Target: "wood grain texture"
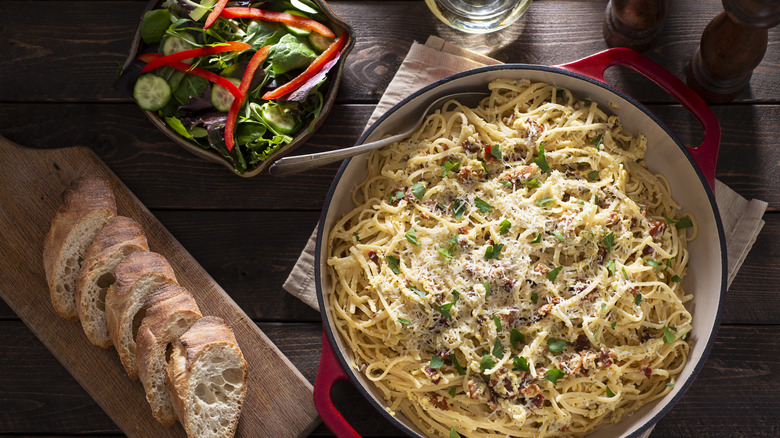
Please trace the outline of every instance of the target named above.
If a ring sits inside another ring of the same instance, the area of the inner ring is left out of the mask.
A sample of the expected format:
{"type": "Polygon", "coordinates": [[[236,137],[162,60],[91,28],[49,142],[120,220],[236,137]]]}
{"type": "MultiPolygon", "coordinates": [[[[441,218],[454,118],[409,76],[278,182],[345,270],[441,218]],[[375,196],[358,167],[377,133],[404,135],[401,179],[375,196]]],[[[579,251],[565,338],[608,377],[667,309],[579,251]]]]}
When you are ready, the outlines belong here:
{"type": "MultiPolygon", "coordinates": [[[[747,326],[726,325],[721,327],[705,366],[689,390],[666,417],[661,420],[651,437],[775,437],[780,435],[780,421],[772,407],[776,405],[780,382],[775,377],[780,371],[780,329],[777,325],[747,326]],[[702,415],[710,410],[719,411],[717,417],[702,415]]],[[[37,434],[97,434],[101,436],[121,433],[60,365],[50,359],[50,354],[20,322],[0,322],[0,343],[6,344],[14,338],[24,342],[25,347],[0,357],[0,366],[4,371],[4,378],[0,380],[0,424],[4,425],[3,432],[37,434]],[[67,421],[81,414],[89,421],[67,421]],[[55,383],[62,390],[53,394],[49,388],[55,383]]],[[[319,353],[320,323],[300,324],[262,323],[260,327],[310,380],[315,376],[319,353]]],[[[360,403],[361,396],[347,384],[334,389],[334,399],[364,436],[398,436],[394,429],[366,403],[360,403]]],[[[330,433],[321,425],[311,436],[324,436],[330,433]]]]}
{"type": "MultiPolygon", "coordinates": [[[[535,1],[520,21],[499,33],[480,35],[464,35],[437,21],[422,1],[341,1],[329,2],[333,10],[357,30],[357,43],[347,62],[340,100],[354,102],[374,102],[378,100],[414,40],[423,41],[432,34],[505,62],[552,65],[566,63],[607,48],[601,30],[605,1],[535,1]]],[[[145,1],[14,1],[3,1],[2,32],[0,36],[0,77],[7,78],[6,86],[0,87],[0,101],[27,102],[76,101],[109,102],[127,99],[111,87],[118,66],[122,64],[129,50],[131,40],[145,1]]],[[[701,33],[709,20],[722,10],[719,1],[678,0],[670,7],[659,42],[646,54],[679,77],[683,77],[687,63],[699,43],[701,33]]],[[[763,61],[755,71],[749,88],[738,97],[739,102],[777,102],[776,90],[780,84],[780,49],[771,42],[763,61]]],[[[671,102],[667,94],[660,94],[632,79],[615,85],[642,101],[671,102]]],[[[770,29],[769,41],[777,42],[780,29],[770,29]]]]}
{"type": "Polygon", "coordinates": [[[58,317],[50,304],[41,261],[43,237],[60,202],[60,195],[74,178],[85,175],[102,175],[109,179],[115,191],[119,213],[137,220],[146,232],[152,250],[166,256],[177,275],[180,284],[192,292],[203,314],[222,317],[232,328],[249,366],[247,392],[236,436],[297,436],[307,434],[318,422],[309,384],[302,375],[154,217],[90,150],[82,148],[47,150],[25,149],[0,137],[0,172],[6,181],[15,182],[0,187],[0,224],[4,231],[4,238],[0,244],[0,269],[4,274],[0,282],[0,295],[13,310],[128,436],[184,436],[182,427],[165,428],[150,416],[142,385],[127,378],[112,349],[102,349],[89,344],[79,325],[58,317]]]}

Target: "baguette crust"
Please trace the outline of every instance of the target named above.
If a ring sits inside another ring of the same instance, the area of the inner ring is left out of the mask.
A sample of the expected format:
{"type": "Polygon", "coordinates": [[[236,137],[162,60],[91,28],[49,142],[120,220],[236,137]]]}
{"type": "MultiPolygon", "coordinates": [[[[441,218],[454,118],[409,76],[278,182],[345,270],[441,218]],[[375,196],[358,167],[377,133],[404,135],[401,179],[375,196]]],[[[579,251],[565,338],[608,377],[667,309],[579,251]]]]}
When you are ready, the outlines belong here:
{"type": "Polygon", "coordinates": [[[235,433],[244,397],[246,392],[247,366],[232,331],[220,317],[206,316],[201,319],[180,337],[180,341],[174,347],[167,369],[168,385],[175,411],[189,437],[232,437],[235,433]]]}
{"type": "Polygon", "coordinates": [[[133,380],[137,379],[136,348],[135,335],[144,316],[143,306],[149,293],[156,287],[165,283],[178,284],[173,269],[163,255],[152,252],[140,251],[131,254],[124,258],[116,267],[114,273],[116,281],[109,289],[106,295],[106,321],[111,338],[123,365],[129,377],[133,380]]]}
{"type": "Polygon", "coordinates": [[[113,191],[109,182],[104,177],[88,176],[74,180],[63,193],[60,207],[52,220],[51,227],[44,240],[43,264],[53,306],[60,315],[72,321],[78,320],[78,313],[75,298],[75,281],[84,255],[95,236],[105,223],[116,215],[116,204],[113,191]]]}
{"type": "Polygon", "coordinates": [[[75,299],[79,318],[88,339],[95,345],[105,348],[111,347],[112,342],[105,319],[105,297],[108,289],[114,281],[114,270],[117,264],[128,255],[136,251],[148,251],[149,249],[145,233],[139,224],[132,219],[122,216],[117,216],[108,221],[104,227],[98,232],[86,253],[76,283],[75,299]]]}
{"type": "Polygon", "coordinates": [[[139,378],[145,388],[146,396],[155,418],[164,425],[169,426],[173,425],[177,419],[166,384],[166,351],[168,346],[178,341],[179,337],[191,327],[202,315],[191,293],[183,287],[173,284],[165,284],[156,288],[148,295],[144,304],[146,312],[136,338],[136,360],[139,378]]]}

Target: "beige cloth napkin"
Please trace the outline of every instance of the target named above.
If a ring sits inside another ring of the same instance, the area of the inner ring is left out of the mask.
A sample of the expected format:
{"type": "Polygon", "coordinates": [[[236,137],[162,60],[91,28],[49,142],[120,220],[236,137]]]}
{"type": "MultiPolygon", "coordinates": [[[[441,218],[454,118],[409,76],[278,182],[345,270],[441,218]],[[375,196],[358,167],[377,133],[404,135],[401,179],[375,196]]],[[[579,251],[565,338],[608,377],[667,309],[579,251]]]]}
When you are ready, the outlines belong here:
{"type": "MultiPolygon", "coordinates": [[[[431,36],[424,45],[415,42],[382,97],[368,123],[369,126],[395,104],[424,86],[455,73],[486,65],[501,64],[496,60],[461,48],[451,44],[436,36],[431,36]]],[[[716,180],[715,185],[715,196],[723,223],[726,240],[728,263],[728,287],[733,280],[764,225],[762,218],[768,203],[758,200],[748,201],[721,182],[716,180]]],[[[283,287],[287,291],[315,309],[319,310],[314,281],[314,255],[317,229],[316,227],[283,287]]],[[[653,429],[643,434],[641,438],[647,438],[653,429]]]]}

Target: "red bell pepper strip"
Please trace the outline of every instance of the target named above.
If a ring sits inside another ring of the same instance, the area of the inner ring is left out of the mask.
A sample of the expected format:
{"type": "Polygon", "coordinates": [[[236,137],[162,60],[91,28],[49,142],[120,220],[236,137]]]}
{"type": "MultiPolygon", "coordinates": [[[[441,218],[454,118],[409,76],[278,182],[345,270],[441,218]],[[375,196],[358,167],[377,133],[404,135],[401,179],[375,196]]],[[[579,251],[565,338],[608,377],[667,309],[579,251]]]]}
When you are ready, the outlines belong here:
{"type": "Polygon", "coordinates": [[[267,56],[271,46],[264,46],[257,51],[251,59],[243,75],[239,88],[241,94],[241,98],[235,98],[232,103],[229,111],[225,127],[225,141],[227,149],[230,153],[234,146],[234,129],[237,121],[238,113],[243,103],[244,98],[248,92],[255,73],[257,69],[267,56]]]}
{"type": "Polygon", "coordinates": [[[262,98],[265,100],[270,100],[278,98],[292,92],[314,75],[329,61],[337,54],[345,44],[348,37],[348,33],[344,32],[336,38],[337,39],[309,65],[304,72],[287,83],[279,87],[264,94],[262,98]]]}
{"type": "Polygon", "coordinates": [[[255,8],[243,7],[230,7],[223,10],[221,16],[227,18],[249,18],[282,23],[290,26],[314,31],[326,37],[335,37],[334,33],[327,26],[312,19],[287,13],[270,11],[255,8]]]}
{"type": "MultiPolygon", "coordinates": [[[[172,68],[182,71],[186,73],[194,74],[216,84],[221,86],[227,90],[236,98],[240,98],[241,94],[238,88],[231,82],[227,79],[216,74],[200,68],[191,66],[180,62],[174,62],[167,65],[172,68]]],[[[149,63],[164,56],[156,53],[148,53],[138,57],[139,60],[149,63]]]]}
{"type": "Polygon", "coordinates": [[[206,56],[218,53],[233,51],[240,51],[247,50],[253,46],[242,42],[226,42],[214,46],[210,46],[186,50],[155,59],[148,63],[141,71],[143,73],[168,65],[174,62],[178,62],[187,59],[206,56]]]}
{"type": "Polygon", "coordinates": [[[221,14],[227,4],[228,0],[219,0],[213,9],[208,16],[204,26],[205,29],[209,28],[217,19],[221,14]]]}

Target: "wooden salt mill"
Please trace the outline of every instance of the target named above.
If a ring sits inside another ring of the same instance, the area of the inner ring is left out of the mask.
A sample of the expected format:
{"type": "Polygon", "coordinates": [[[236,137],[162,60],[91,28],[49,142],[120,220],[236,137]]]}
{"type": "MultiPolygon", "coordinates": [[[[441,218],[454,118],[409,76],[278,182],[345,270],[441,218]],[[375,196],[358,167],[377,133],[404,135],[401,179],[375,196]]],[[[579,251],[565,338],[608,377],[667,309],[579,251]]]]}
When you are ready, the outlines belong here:
{"type": "Polygon", "coordinates": [[[645,51],[654,45],[659,37],[663,28],[663,22],[669,7],[669,0],[610,0],[606,8],[603,29],[604,38],[610,47],[627,47],[639,51],[645,51]]]}
{"type": "Polygon", "coordinates": [[[763,58],[767,47],[768,29],[780,23],[780,0],[723,0],[724,11],[711,20],[703,32],[700,44],[689,63],[687,71],[687,83],[693,89],[708,103],[726,103],[737,97],[748,84],[753,71],[763,58]]]}

